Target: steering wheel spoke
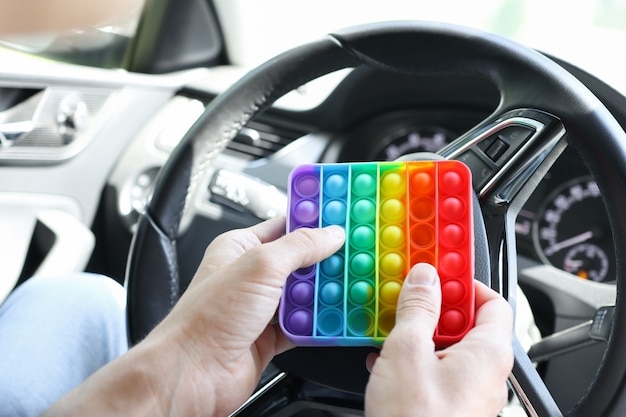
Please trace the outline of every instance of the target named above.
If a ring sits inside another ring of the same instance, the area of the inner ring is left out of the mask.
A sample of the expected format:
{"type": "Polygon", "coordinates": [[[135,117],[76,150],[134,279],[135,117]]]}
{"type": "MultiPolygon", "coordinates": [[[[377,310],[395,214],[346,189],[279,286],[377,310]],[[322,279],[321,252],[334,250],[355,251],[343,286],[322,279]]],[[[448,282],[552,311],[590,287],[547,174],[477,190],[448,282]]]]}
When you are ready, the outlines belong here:
{"type": "Polygon", "coordinates": [[[557,417],[564,416],[556,403],[527,354],[515,336],[513,342],[514,356],[514,365],[513,370],[509,378],[509,385],[516,395],[524,408],[528,416],[557,417]]]}
{"type": "MultiPolygon", "coordinates": [[[[565,129],[558,119],[544,112],[530,109],[510,110],[498,117],[492,116],[438,152],[446,158],[464,161],[473,172],[473,185],[481,200],[500,205],[509,203],[538,171],[543,175],[563,149],[557,146],[564,136],[565,129]]],[[[536,186],[538,180],[532,185],[536,186]]]]}
{"type": "Polygon", "coordinates": [[[514,219],[527,199],[566,146],[564,138],[565,129],[559,120],[545,112],[529,109],[510,110],[498,116],[492,116],[440,151],[441,156],[451,159],[457,159],[466,163],[473,173],[473,185],[478,195],[487,235],[491,264],[491,286],[514,304],[514,295],[517,284],[516,271],[514,219]]]}
{"type": "Polygon", "coordinates": [[[545,337],[532,345],[528,351],[528,355],[532,362],[537,363],[548,360],[556,356],[580,349],[599,343],[607,343],[609,339],[614,315],[614,306],[606,306],[598,309],[592,319],[559,331],[555,333],[545,337]]]}

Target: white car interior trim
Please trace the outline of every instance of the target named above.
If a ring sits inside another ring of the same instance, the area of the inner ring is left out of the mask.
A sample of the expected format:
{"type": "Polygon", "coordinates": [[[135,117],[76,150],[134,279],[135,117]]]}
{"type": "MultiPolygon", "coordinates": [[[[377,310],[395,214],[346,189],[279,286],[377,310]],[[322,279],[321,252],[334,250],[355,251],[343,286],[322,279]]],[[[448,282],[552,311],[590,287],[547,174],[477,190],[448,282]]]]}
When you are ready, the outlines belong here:
{"type": "MultiPolygon", "coordinates": [[[[69,225],[68,233],[75,234],[79,237],[83,236],[85,232],[72,232],[78,228],[75,224],[81,216],[81,210],[77,201],[72,198],[54,195],[44,194],[10,193],[0,192],[0,263],[4,272],[0,279],[0,301],[4,299],[13,288],[20,276],[40,213],[45,212],[57,213],[56,218],[61,217],[65,219],[63,225],[69,225]]],[[[44,215],[44,221],[48,222],[48,227],[57,225],[54,216],[44,215]]],[[[75,255],[72,250],[69,254],[64,252],[65,263],[72,263],[75,255]]],[[[66,240],[64,228],[55,227],[62,239],[66,240]]],[[[62,250],[67,247],[65,242],[61,248],[62,250]]],[[[83,238],[79,244],[84,245],[83,238]]]]}
{"type": "Polygon", "coordinates": [[[55,242],[45,258],[37,269],[34,275],[46,276],[61,275],[65,275],[70,273],[83,271],[87,264],[95,246],[95,237],[91,230],[84,226],[76,217],[59,210],[44,210],[37,213],[37,219],[50,229],[55,234],[55,242]]]}

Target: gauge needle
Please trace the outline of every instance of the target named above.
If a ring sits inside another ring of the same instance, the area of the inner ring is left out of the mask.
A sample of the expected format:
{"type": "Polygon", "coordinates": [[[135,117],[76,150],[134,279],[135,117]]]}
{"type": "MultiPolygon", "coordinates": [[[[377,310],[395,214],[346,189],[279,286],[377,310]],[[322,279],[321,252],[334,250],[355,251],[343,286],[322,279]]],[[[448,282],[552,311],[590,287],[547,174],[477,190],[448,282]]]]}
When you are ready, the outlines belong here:
{"type": "Polygon", "coordinates": [[[565,266],[565,270],[569,272],[571,272],[575,271],[584,265],[584,261],[580,260],[575,260],[573,259],[571,260],[566,261],[565,266]]]}
{"type": "Polygon", "coordinates": [[[593,231],[588,231],[575,236],[558,243],[556,243],[546,248],[544,252],[546,256],[550,256],[558,252],[563,249],[586,241],[593,237],[593,231]]]}

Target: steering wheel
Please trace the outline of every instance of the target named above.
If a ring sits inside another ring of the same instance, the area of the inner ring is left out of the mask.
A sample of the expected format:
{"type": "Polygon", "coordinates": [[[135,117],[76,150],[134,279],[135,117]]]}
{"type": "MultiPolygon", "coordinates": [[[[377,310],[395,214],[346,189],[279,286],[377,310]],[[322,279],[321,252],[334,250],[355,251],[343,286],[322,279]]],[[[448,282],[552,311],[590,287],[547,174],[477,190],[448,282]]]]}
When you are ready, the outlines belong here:
{"type": "MultiPolygon", "coordinates": [[[[442,157],[462,160],[470,167],[484,225],[480,227],[481,242],[485,242],[485,256],[476,255],[477,275],[481,264],[492,288],[504,296],[515,309],[517,278],[514,220],[519,210],[549,168],[568,144],[580,151],[599,186],[606,204],[614,235],[618,289],[624,284],[626,261],[626,216],[619,215],[626,202],[626,135],[611,114],[593,94],[569,73],[542,54],[497,36],[447,24],[419,22],[388,22],[345,29],[286,52],[255,69],[214,100],[172,154],[159,176],[150,204],[140,222],[132,245],[127,276],[129,333],[131,343],[137,343],[168,313],[188,284],[181,276],[177,246],[183,234],[194,233],[184,226],[193,215],[193,200],[200,191],[203,175],[216,156],[248,121],[286,93],[313,79],[342,68],[365,66],[416,76],[425,74],[474,75],[485,77],[499,90],[501,100],[498,107],[491,115],[440,152],[442,157]]],[[[297,348],[274,359],[274,372],[262,380],[262,386],[239,411],[239,415],[269,416],[278,408],[309,401],[359,406],[367,376],[364,367],[364,351],[352,348],[297,348]],[[345,364],[338,372],[336,364],[345,364]]],[[[594,381],[571,415],[621,416],[626,406],[624,391],[626,378],[626,315],[620,312],[625,307],[624,293],[618,290],[612,331],[605,354],[594,381]]],[[[509,382],[530,415],[558,416],[562,414],[525,351],[514,337],[515,364],[509,382]]]]}

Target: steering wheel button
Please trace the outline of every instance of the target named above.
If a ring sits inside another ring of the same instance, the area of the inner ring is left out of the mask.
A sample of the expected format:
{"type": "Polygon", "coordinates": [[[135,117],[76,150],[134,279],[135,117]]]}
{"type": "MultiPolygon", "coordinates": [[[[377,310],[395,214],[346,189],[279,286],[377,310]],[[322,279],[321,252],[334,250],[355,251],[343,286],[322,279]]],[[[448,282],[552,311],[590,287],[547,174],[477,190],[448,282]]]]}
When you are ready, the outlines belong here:
{"type": "Polygon", "coordinates": [[[508,126],[499,132],[498,136],[505,139],[509,142],[514,146],[517,147],[524,143],[527,139],[531,137],[535,131],[535,129],[530,127],[519,125],[512,126],[508,126]]]}
{"type": "Polygon", "coordinates": [[[497,137],[493,142],[487,149],[485,152],[486,154],[492,161],[497,162],[505,153],[509,149],[509,144],[502,139],[501,137],[497,137]]]}
{"type": "Polygon", "coordinates": [[[302,227],[324,227],[331,224],[343,227],[346,232],[346,242],[336,253],[312,267],[313,271],[303,274],[301,270],[292,273],[285,283],[279,311],[279,321],[286,334],[295,344],[303,346],[379,346],[394,326],[397,303],[404,279],[413,265],[422,262],[430,263],[438,269],[442,288],[442,317],[434,337],[436,347],[445,347],[461,339],[474,322],[473,288],[474,256],[471,173],[464,163],[453,160],[331,164],[315,164],[299,166],[290,173],[287,233],[302,227]]]}
{"type": "Polygon", "coordinates": [[[482,185],[490,178],[494,170],[488,165],[479,157],[473,152],[473,151],[469,150],[459,155],[458,160],[466,164],[471,170],[473,174],[473,184],[474,188],[478,189],[482,185]]]}

